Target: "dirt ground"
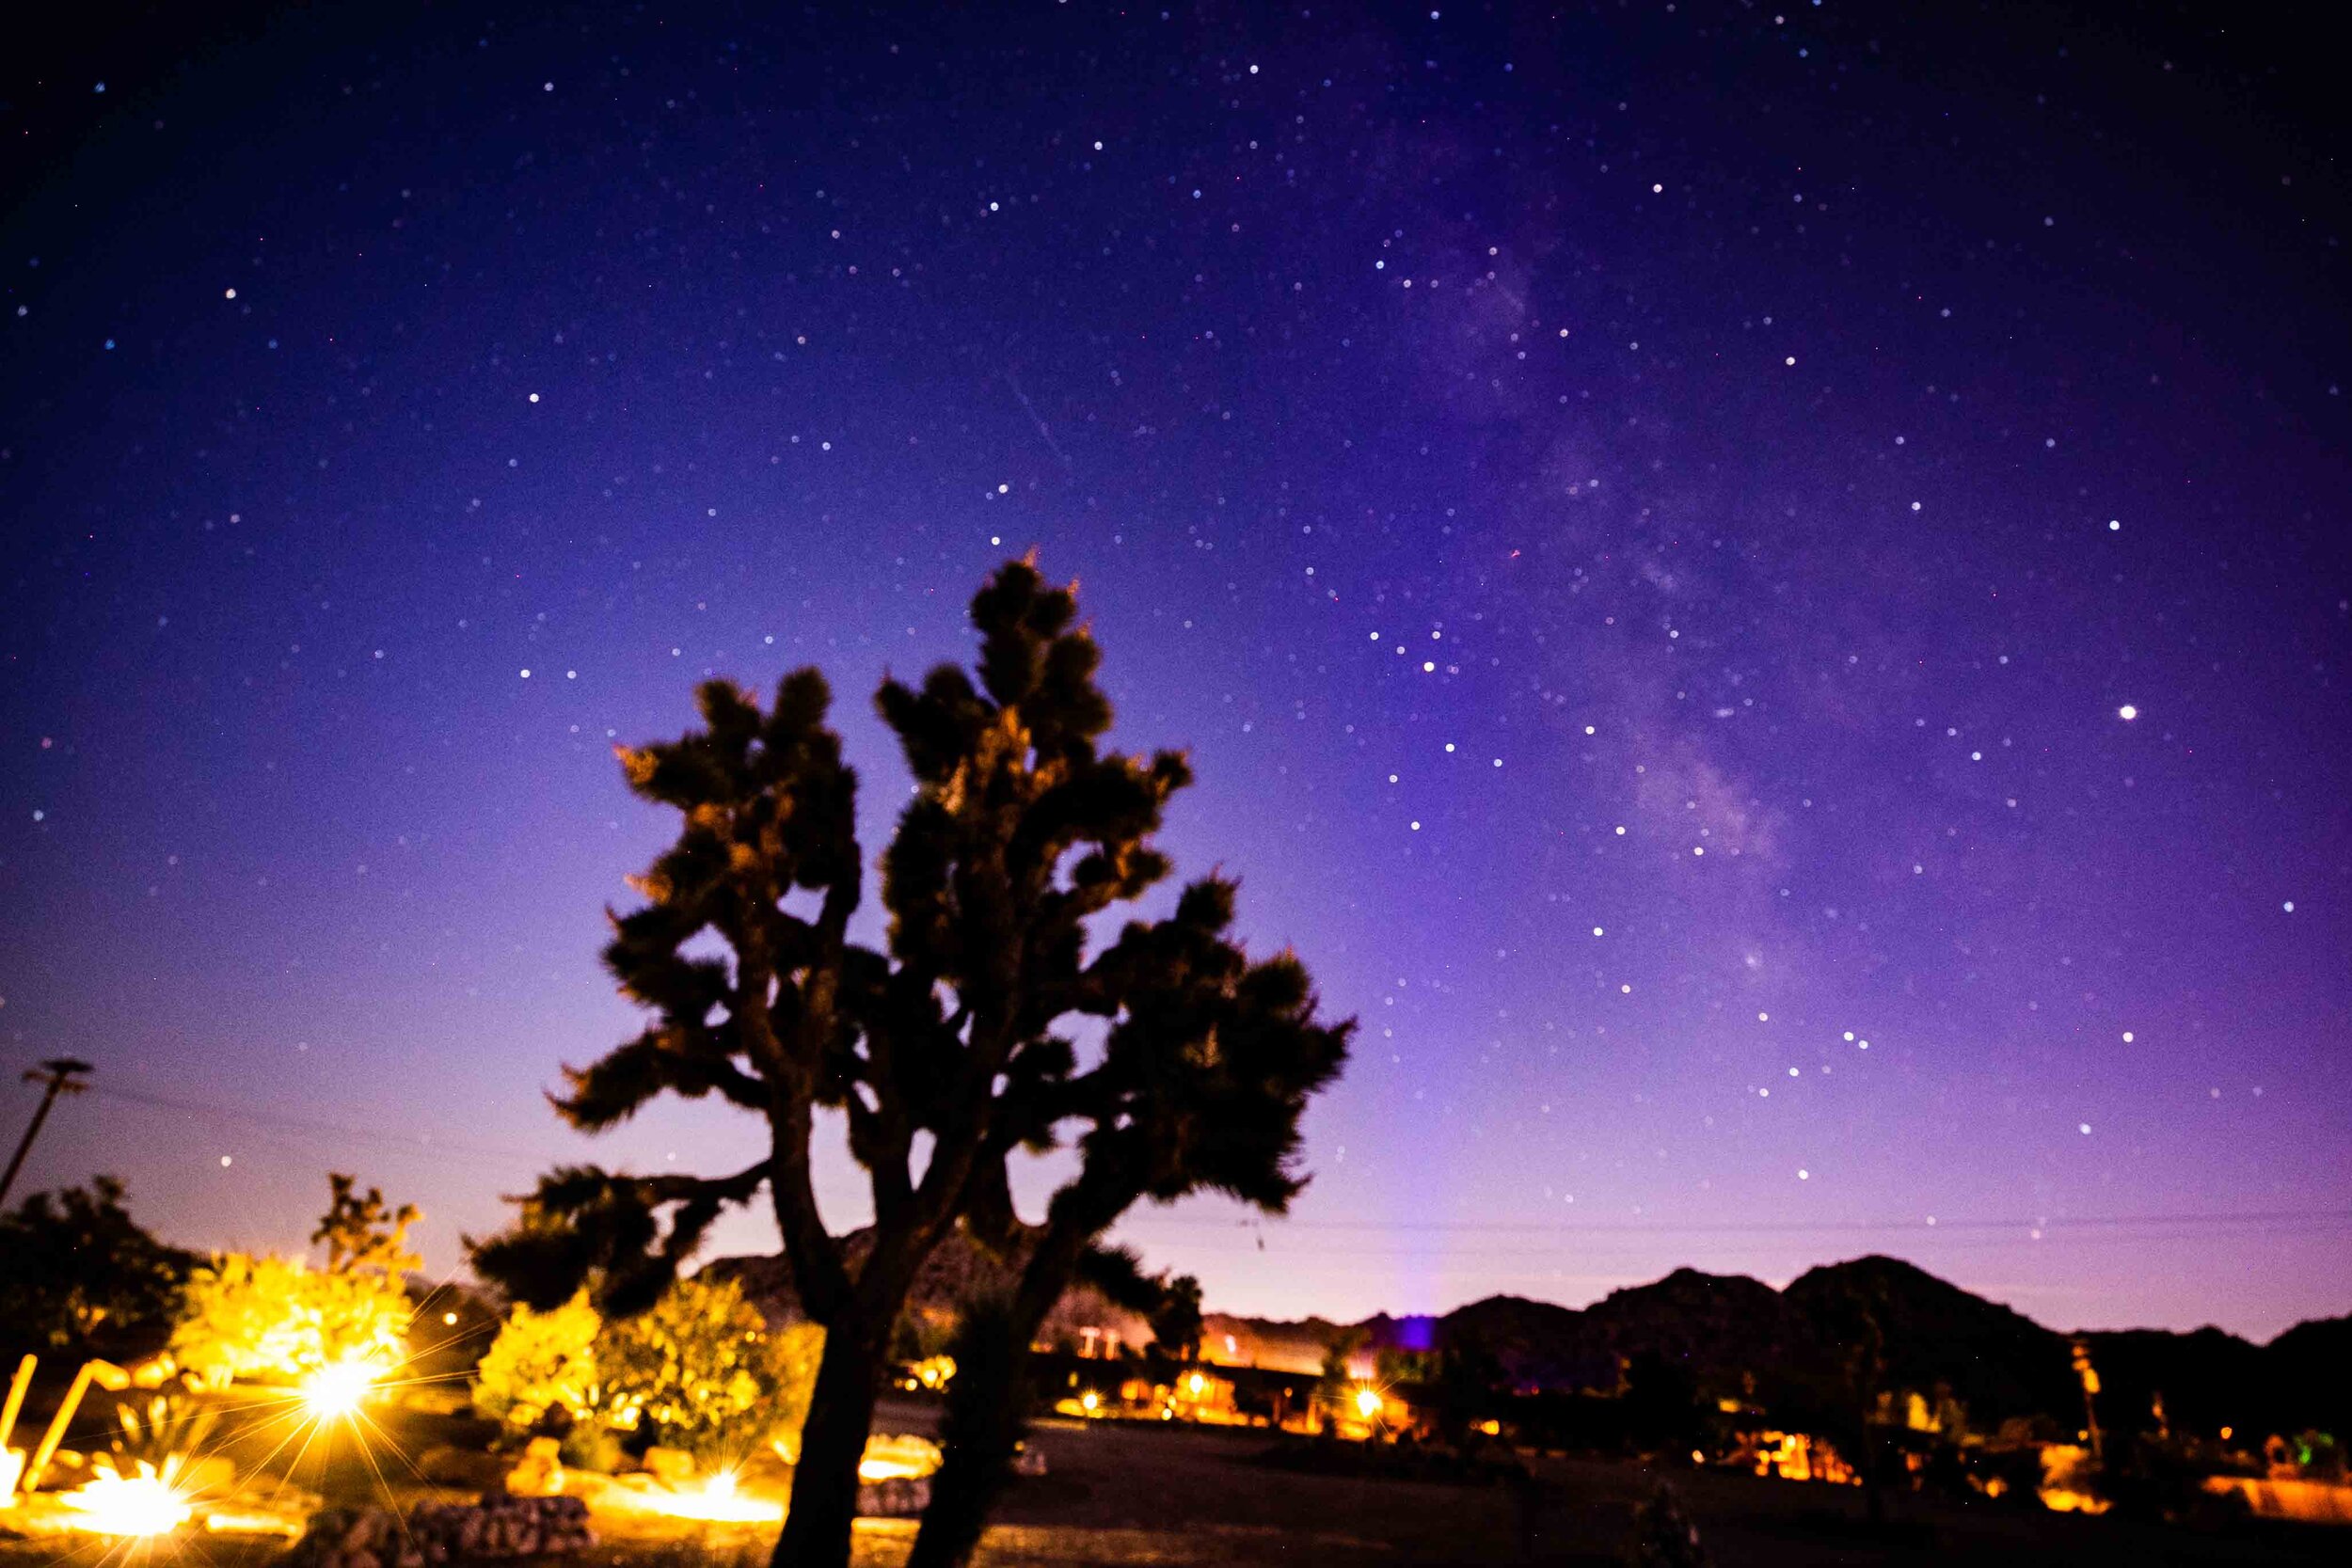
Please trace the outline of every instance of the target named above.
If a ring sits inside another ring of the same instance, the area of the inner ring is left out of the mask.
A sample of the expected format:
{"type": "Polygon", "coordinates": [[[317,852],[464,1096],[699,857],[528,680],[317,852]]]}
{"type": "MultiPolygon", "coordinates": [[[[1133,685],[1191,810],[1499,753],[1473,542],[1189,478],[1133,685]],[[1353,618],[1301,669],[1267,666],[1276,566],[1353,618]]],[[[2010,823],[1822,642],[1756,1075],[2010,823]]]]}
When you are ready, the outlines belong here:
{"type": "MultiPolygon", "coordinates": [[[[1633,1512],[1659,1477],[1634,1462],[1538,1459],[1532,1491],[1329,1477],[1272,1468],[1255,1462],[1270,1442],[1264,1432],[1057,1420],[1041,1423],[1032,1439],[1049,1462],[1047,1476],[1019,1483],[984,1544],[987,1568],[1072,1568],[1082,1563],[1159,1568],[1292,1564],[1470,1565],[1545,1564],[1581,1568],[1626,1562],[1633,1512]]],[[[2352,1531],[2244,1525],[2217,1534],[2049,1513],[2033,1505],[1963,1507],[1914,1497],[1896,1498],[1894,1522],[1882,1533],[1867,1526],[1858,1491],[1686,1469],[1669,1475],[1720,1568],[1980,1563],[2005,1568],[2070,1568],[2106,1563],[2190,1567],[2352,1561],[2352,1531]]],[[[600,1520],[601,1544],[570,1568],[764,1568],[773,1528],[709,1526],[681,1539],[666,1521],[644,1534],[600,1520]]],[[[278,1546],[220,1539],[177,1544],[169,1556],[0,1542],[0,1568],[184,1564],[262,1568],[278,1546]]],[[[858,1568],[898,1568],[914,1537],[914,1521],[866,1521],[857,1529],[858,1568]]],[[[887,1404],[877,1430],[929,1432],[931,1413],[920,1404],[887,1404]]]]}
{"type": "MultiPolygon", "coordinates": [[[[1049,1474],[1014,1493],[987,1544],[993,1568],[1092,1562],[1174,1564],[1620,1564],[1626,1562],[1634,1510],[1660,1478],[1633,1462],[1537,1459],[1534,1494],[1432,1483],[1359,1481],[1277,1470],[1253,1462],[1268,1444],[1265,1433],[1215,1429],[1058,1421],[1041,1425],[1033,1440],[1048,1458],[1049,1474]]],[[[1669,1475],[1721,1568],[1975,1562],[2008,1568],[2077,1568],[2086,1564],[2260,1564],[2352,1561],[2352,1535],[2310,1528],[2244,1528],[2218,1535],[2048,1513],[2036,1505],[1967,1509],[1908,1497],[1896,1499],[1894,1522],[1883,1536],[1869,1531],[1858,1491],[1686,1469],[1669,1475]]],[[[904,1549],[900,1529],[877,1528],[862,1540],[861,1563],[897,1564],[904,1549]]]]}

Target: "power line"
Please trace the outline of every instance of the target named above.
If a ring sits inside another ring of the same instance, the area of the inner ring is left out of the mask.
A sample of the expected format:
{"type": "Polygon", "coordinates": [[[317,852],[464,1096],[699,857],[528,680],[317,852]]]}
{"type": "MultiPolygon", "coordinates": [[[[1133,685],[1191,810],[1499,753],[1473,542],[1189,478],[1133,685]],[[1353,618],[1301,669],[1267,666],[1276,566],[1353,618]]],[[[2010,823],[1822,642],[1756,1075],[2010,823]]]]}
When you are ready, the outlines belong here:
{"type": "MultiPolygon", "coordinates": [[[[1204,1249],[1221,1254],[1279,1258],[1286,1269],[1311,1259],[1338,1268],[1385,1263],[1400,1267],[1449,1268],[1555,1255],[1536,1240],[1520,1246],[1457,1246],[1441,1243],[1384,1244],[1370,1238],[1359,1243],[1327,1247],[1279,1239],[1265,1251],[1223,1237],[1194,1242],[1157,1238],[1154,1244],[1173,1255],[1193,1255],[1204,1249]]],[[[1926,1248],[1938,1254],[2045,1247],[2142,1246],[2214,1239],[2211,1229],[2194,1233],[2112,1230],[2058,1240],[2045,1231],[1973,1231],[1930,1243],[1930,1231],[1883,1243],[1911,1251],[1926,1248]]],[[[1651,1246],[1639,1245],[1640,1237],[1623,1237],[1574,1250],[1571,1256],[1582,1261],[1654,1259],[1670,1238],[1654,1238],[1651,1246]]],[[[1785,1258],[1792,1243],[1733,1239],[1677,1255],[1709,1258],[1785,1258]]],[[[2225,1239],[2303,1238],[2336,1233],[2330,1228],[2268,1228],[2224,1232],[2225,1239]]]]}
{"type": "Polygon", "coordinates": [[[460,1154],[535,1164],[546,1164],[553,1156],[546,1152],[439,1138],[426,1133],[404,1134],[286,1115],[249,1107],[205,1102],[104,1085],[89,1085],[94,1093],[135,1103],[191,1114],[221,1117],[294,1132],[362,1141],[434,1155],[460,1154]]]}
{"type": "Polygon", "coordinates": [[[2352,1209],[2259,1212],[2226,1213],[2164,1213],[2131,1215],[1980,1218],[1907,1217],[1860,1221],[1666,1222],[1575,1221],[1255,1220],[1145,1214],[1129,1216],[1126,1224],[1282,1232],[1356,1230],[1422,1232],[1568,1234],[1868,1233],[1953,1230],[2093,1228],[2161,1225],[2208,1226],[2299,1221],[2352,1222],[2352,1209]]]}
{"type": "MultiPolygon", "coordinates": [[[[1248,1232],[1252,1235],[1357,1231],[1419,1235],[1476,1234],[1573,1237],[1585,1236],[1905,1234],[1923,1237],[1944,1232],[2093,1230],[2173,1226],[2210,1228],[2293,1224],[2325,1227],[2352,1223],[2352,1208],[2191,1213],[2170,1212],[2079,1216],[1983,1217],[1903,1216],[1875,1220],[1796,1221],[1584,1221],[1342,1220],[1230,1218],[1142,1212],[1126,1215],[1120,1228],[1153,1227],[1248,1232]]],[[[152,1107],[230,1118],[297,1133],[367,1142],[436,1156],[462,1155],[541,1166],[559,1157],[548,1151],[357,1127],[244,1106],[203,1101],[90,1082],[88,1092],[152,1107]]]]}

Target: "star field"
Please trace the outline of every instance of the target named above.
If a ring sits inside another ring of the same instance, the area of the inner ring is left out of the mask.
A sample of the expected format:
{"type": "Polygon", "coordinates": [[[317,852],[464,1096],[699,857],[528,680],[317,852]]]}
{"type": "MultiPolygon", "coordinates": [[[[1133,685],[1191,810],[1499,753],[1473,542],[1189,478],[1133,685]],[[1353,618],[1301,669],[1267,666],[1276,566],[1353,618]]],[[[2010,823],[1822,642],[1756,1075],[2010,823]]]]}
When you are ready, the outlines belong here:
{"type": "MultiPolygon", "coordinates": [[[[1442,1309],[1497,1290],[1575,1303],[1685,1263],[1781,1279],[1824,1259],[1889,1251],[2062,1327],[2210,1322],[2263,1335],[2352,1298],[2352,964],[2344,193],[2340,149],[2283,31],[2100,26],[2063,9],[1893,14],[1804,3],[1574,9],[1019,6],[997,15],[826,19],[628,9],[547,24],[289,14],[146,47],[91,33],[21,71],[0,259],[0,480],[8,524],[0,646],[0,1041],[98,1062],[94,1092],[53,1120],[26,1180],[123,1174],[136,1212],[184,1243],[299,1244],[330,1164],[421,1205],[436,1267],[553,1157],[720,1169],[755,1130],[711,1108],[669,1108],[592,1146],[559,1130],[541,1091],[632,1027],[595,960],[603,916],[671,827],[628,796],[610,748],[683,730],[694,681],[822,665],[856,767],[869,862],[908,784],[866,700],[879,677],[968,655],[965,599],[1008,554],[1080,583],[1126,747],[1187,746],[1198,775],[1166,834],[1181,873],[1234,873],[1252,945],[1295,945],[1359,1037],[1346,1078],[1309,1116],[1310,1190],[1286,1223],[1196,1203],[1127,1222],[1150,1263],[1199,1274],[1214,1308],[1296,1315],[1442,1309]]],[[[860,1181],[836,1156],[825,1192],[851,1225],[860,1181]]]]}

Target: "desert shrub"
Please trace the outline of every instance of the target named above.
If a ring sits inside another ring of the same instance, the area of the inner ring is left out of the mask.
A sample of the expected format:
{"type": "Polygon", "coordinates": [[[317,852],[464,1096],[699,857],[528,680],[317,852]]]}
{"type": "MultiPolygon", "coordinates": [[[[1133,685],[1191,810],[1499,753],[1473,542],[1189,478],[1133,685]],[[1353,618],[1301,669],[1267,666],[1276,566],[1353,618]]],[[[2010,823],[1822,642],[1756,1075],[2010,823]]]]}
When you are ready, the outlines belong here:
{"type": "Polygon", "coordinates": [[[736,1283],[675,1282],[646,1313],[605,1323],[583,1293],[547,1313],[517,1306],[483,1359],[474,1386],[475,1407],[518,1434],[563,1435],[569,1450],[585,1458],[600,1446],[596,1434],[683,1449],[705,1460],[736,1461],[771,1443],[793,1452],[807,1409],[822,1344],[822,1329],[804,1323],[772,1335],[736,1283]]]}
{"type": "Polygon", "coordinates": [[[708,1458],[739,1459],[791,1431],[796,1435],[813,1387],[814,1360],[795,1400],[793,1375],[759,1314],[734,1281],[708,1284],[687,1278],[673,1285],[649,1311],[612,1324],[596,1351],[597,1364],[620,1411],[635,1416],[629,1425],[651,1433],[655,1441],[708,1458]]]}
{"type": "Polygon", "coordinates": [[[290,1381],[327,1366],[358,1361],[393,1368],[404,1356],[411,1308],[401,1281],[382,1273],[312,1270],[303,1259],[234,1253],[216,1256],[210,1265],[193,1270],[183,1293],[183,1317],[171,1334],[170,1350],[183,1366],[209,1383],[220,1384],[235,1377],[290,1381]]]}
{"type": "Polygon", "coordinates": [[[594,1346],[603,1323],[582,1291],[562,1306],[541,1312],[518,1304],[504,1322],[478,1367],[472,1390],[474,1408],[518,1434],[563,1433],[576,1424],[595,1420],[609,1424],[606,1398],[598,1377],[594,1346]]]}

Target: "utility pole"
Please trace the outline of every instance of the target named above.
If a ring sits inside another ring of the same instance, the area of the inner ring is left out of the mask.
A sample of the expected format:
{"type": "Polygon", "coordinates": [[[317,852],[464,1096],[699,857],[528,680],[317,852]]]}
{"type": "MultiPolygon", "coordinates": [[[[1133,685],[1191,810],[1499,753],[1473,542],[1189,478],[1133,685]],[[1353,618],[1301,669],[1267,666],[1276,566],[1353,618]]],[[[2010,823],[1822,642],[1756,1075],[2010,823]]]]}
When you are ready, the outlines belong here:
{"type": "Polygon", "coordinates": [[[56,1100],[62,1094],[79,1094],[87,1086],[78,1077],[93,1070],[91,1064],[72,1058],[61,1057],[45,1060],[35,1069],[28,1069],[24,1075],[25,1082],[45,1083],[45,1092],[4,1174],[0,1174],[0,1207],[4,1207],[6,1198],[56,1100]]]}

